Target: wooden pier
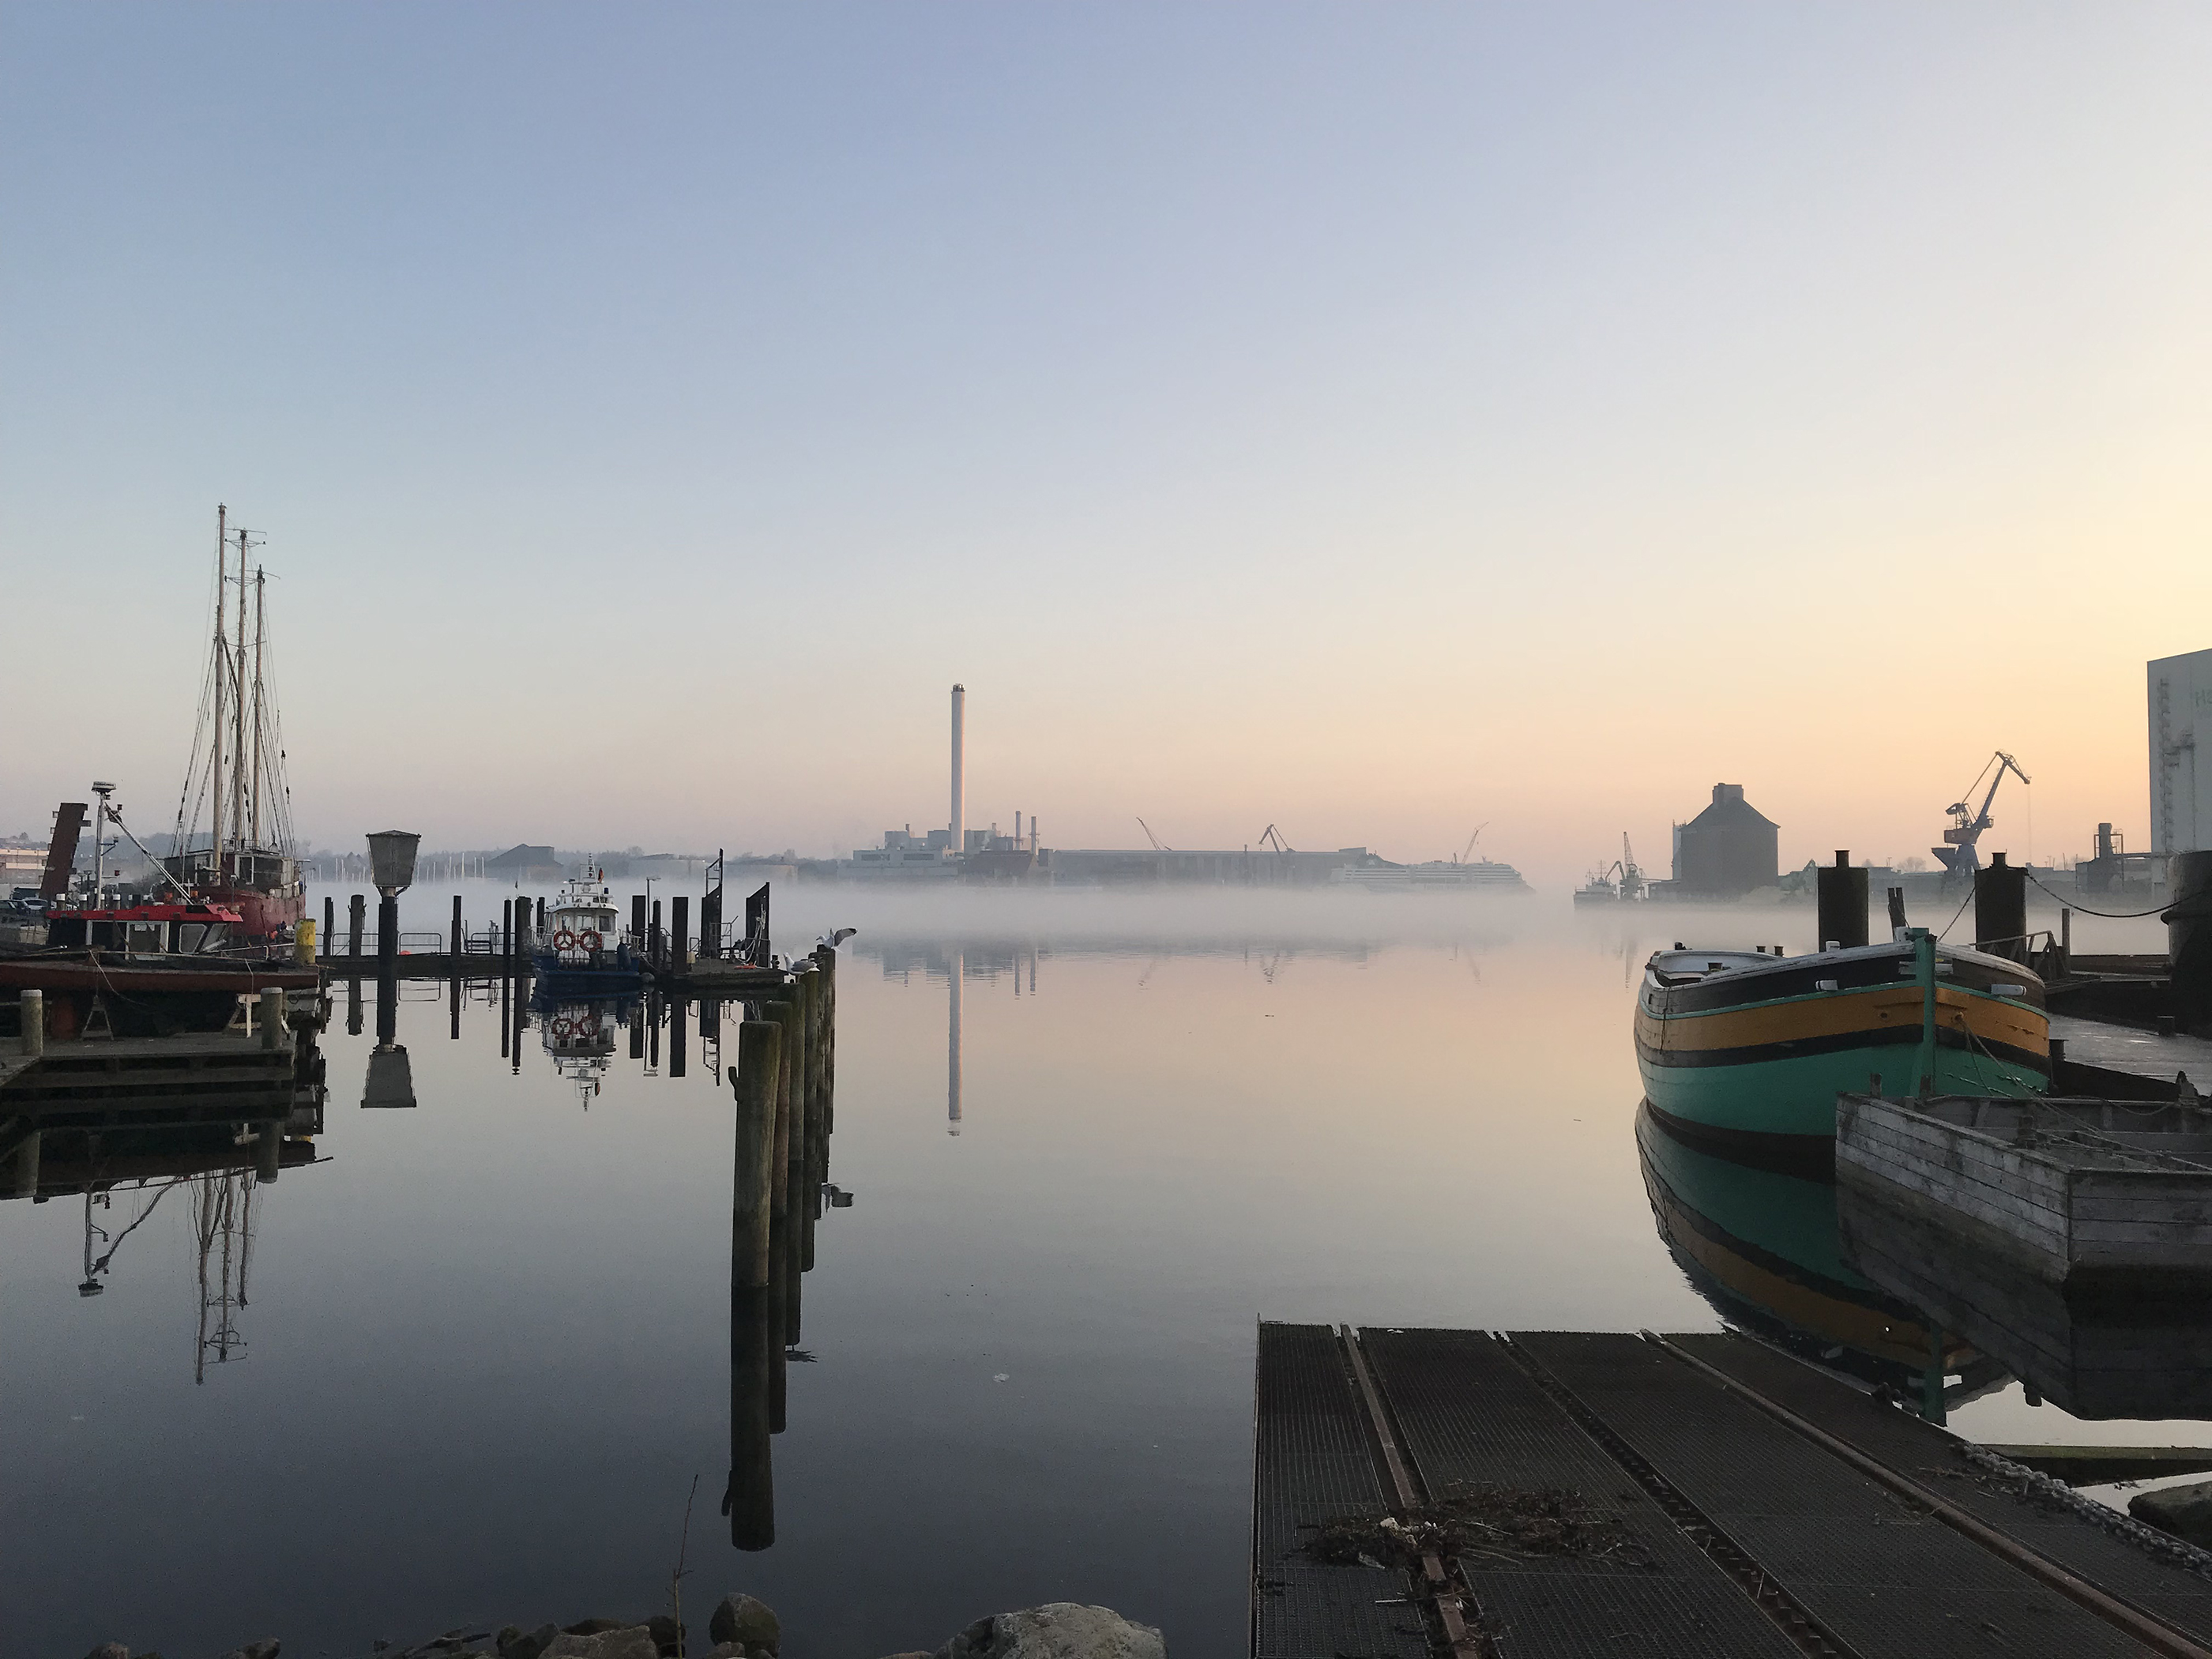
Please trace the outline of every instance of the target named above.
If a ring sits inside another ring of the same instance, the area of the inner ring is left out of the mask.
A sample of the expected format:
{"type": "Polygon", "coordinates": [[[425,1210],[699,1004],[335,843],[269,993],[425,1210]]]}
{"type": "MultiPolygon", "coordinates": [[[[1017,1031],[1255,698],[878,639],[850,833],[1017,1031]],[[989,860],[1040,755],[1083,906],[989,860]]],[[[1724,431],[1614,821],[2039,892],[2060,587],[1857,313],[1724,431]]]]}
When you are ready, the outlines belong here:
{"type": "Polygon", "coordinates": [[[1811,1654],[1848,1659],[2102,1659],[2106,1656],[2212,1656],[2212,1558],[2148,1534],[2115,1512],[2109,1525],[1999,1472],[1989,1455],[1848,1382],[1746,1336],[1384,1329],[1262,1323],[1258,1351],[1250,1639],[1252,1659],[1447,1655],[1515,1659],[1711,1659],[1811,1654]]]}

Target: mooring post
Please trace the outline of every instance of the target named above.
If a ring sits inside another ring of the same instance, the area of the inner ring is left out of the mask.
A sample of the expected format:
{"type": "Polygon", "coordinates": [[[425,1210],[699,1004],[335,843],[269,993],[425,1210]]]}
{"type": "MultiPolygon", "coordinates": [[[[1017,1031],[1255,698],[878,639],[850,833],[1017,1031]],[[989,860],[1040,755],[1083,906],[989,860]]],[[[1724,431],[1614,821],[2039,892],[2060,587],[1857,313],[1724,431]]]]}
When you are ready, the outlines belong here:
{"type": "Polygon", "coordinates": [[[259,993],[258,1025],[262,1048],[274,1050],[285,1045],[286,1021],[285,994],[282,988],[266,988],[259,993]]]}
{"type": "Polygon", "coordinates": [[[2027,931],[2026,869],[2009,865],[2005,852],[1993,853],[1991,865],[1973,872],[1976,947],[2024,961],[2027,931]]]}
{"type": "Polygon", "coordinates": [[[1852,867],[1847,848],[1837,851],[1835,866],[1815,868],[1818,949],[1860,947],[1868,945],[1868,874],[1864,866],[1852,867]]]}
{"type": "Polygon", "coordinates": [[[39,1183],[41,1133],[34,1129],[19,1144],[15,1155],[15,1196],[24,1198],[35,1198],[39,1183]]]}
{"type": "Polygon", "coordinates": [[[319,941],[319,953],[323,959],[327,960],[336,954],[335,899],[333,896],[326,895],[324,900],[321,938],[319,941]]]}
{"type": "Polygon", "coordinates": [[[646,896],[641,893],[631,896],[630,950],[634,957],[644,951],[647,942],[646,896]]]}
{"type": "Polygon", "coordinates": [[[671,900],[671,929],[668,946],[671,969],[680,975],[688,967],[689,896],[677,896],[671,900]]]}
{"type": "MultiPolygon", "coordinates": [[[[783,1433],[787,1425],[787,1349],[795,1338],[787,1323],[787,1261],[789,1255],[788,1227],[779,1213],[779,1218],[772,1224],[769,1283],[760,1295],[767,1310],[769,1368],[767,1395],[769,1426],[771,1433],[783,1433]]],[[[779,1176],[773,1182],[779,1206],[785,1183],[779,1176]]]]}
{"type": "Polygon", "coordinates": [[[357,972],[362,950],[366,908],[365,895],[356,893],[350,896],[349,909],[349,952],[354,968],[357,972]]]}
{"type": "Polygon", "coordinates": [[[27,1056],[42,1055],[45,1049],[45,1019],[42,989],[27,988],[19,992],[19,1027],[21,1052],[27,1056]]]}
{"type": "Polygon", "coordinates": [[[2062,907],[2060,916],[2060,969],[2062,976],[2070,978],[2070,942],[2071,907],[2062,907]]]}
{"type": "Polygon", "coordinates": [[[280,1119],[262,1121],[258,1127],[255,1151],[257,1181],[264,1183],[272,1183],[277,1180],[281,1169],[283,1122],[280,1119]]]}
{"type": "Polygon", "coordinates": [[[451,930],[451,967],[453,975],[458,977],[461,972],[464,952],[464,928],[461,896],[457,894],[453,896],[451,930]]]}
{"type": "Polygon", "coordinates": [[[687,1074],[687,1020],[688,1010],[685,999],[679,995],[672,999],[670,1005],[671,1018],[670,1027],[668,1076],[672,1079],[682,1079],[687,1074]]]}
{"type": "Polygon", "coordinates": [[[660,901],[655,900],[651,902],[647,934],[647,962],[656,972],[664,967],[663,957],[662,906],[660,901]]]}
{"type": "Polygon", "coordinates": [[[780,1071],[781,1027],[771,1021],[746,1021],[739,1026],[738,1063],[728,1073],[736,1102],[735,1154],[733,1170],[733,1287],[757,1291],[768,1286],[775,1167],[772,1164],[775,1146],[777,1085],[780,1071]]]}

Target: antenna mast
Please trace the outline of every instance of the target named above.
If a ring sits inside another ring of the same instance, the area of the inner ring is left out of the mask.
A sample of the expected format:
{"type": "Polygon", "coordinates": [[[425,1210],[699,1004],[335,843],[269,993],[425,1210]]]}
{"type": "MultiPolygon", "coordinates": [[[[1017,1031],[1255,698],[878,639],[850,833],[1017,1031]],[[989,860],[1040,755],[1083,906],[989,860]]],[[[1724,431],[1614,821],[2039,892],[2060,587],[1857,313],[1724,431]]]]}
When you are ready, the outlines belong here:
{"type": "Polygon", "coordinates": [[[263,845],[261,817],[263,772],[263,672],[264,634],[264,592],[265,572],[257,565],[255,571],[255,631],[253,691],[253,751],[251,844],[257,848],[263,845]]]}

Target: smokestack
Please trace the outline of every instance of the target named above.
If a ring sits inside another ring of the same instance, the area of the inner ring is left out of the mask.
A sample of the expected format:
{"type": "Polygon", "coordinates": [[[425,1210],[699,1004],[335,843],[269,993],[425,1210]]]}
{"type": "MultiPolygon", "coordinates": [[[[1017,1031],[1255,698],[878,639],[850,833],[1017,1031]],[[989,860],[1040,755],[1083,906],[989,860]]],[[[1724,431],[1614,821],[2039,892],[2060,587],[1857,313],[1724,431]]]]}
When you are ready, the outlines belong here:
{"type": "Polygon", "coordinates": [[[964,775],[964,686],[957,683],[951,690],[950,826],[952,854],[957,858],[964,855],[965,817],[964,775]]]}

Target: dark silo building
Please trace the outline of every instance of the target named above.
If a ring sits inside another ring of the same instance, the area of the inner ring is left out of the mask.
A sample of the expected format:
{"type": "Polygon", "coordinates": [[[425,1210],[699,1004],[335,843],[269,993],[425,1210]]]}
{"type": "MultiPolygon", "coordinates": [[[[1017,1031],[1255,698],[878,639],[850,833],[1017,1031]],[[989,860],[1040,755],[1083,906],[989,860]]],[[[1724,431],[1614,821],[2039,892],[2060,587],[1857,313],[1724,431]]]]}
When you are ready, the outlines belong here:
{"type": "Polygon", "coordinates": [[[1675,883],[1684,896],[1736,898],[1759,888],[1777,886],[1778,880],[1778,827],[1746,801],[1742,785],[1715,784],[1711,804],[1692,821],[1676,827],[1675,883]]]}

